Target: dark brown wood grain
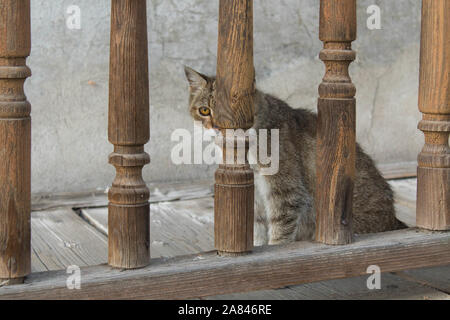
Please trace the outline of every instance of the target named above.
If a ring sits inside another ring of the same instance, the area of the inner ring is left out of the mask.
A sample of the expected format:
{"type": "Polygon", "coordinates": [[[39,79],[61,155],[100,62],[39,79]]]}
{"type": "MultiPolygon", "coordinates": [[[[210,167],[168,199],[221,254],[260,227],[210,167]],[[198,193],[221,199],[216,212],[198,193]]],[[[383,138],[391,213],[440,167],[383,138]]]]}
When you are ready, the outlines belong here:
{"type": "Polygon", "coordinates": [[[296,242],[283,246],[274,246],[256,247],[252,254],[236,257],[222,257],[213,252],[166,259],[152,259],[151,265],[142,269],[122,271],[104,265],[81,268],[81,290],[68,290],[66,284],[68,274],[65,270],[32,274],[26,281],[25,285],[6,287],[0,287],[0,299],[185,299],[237,292],[244,292],[275,288],[304,283],[366,275],[368,266],[378,265],[383,273],[431,266],[446,265],[450,263],[450,232],[435,232],[407,229],[379,234],[371,234],[356,237],[354,243],[344,246],[334,246],[310,242],[296,242]]]}
{"type": "MultiPolygon", "coordinates": [[[[225,135],[225,129],[248,129],[253,125],[254,115],[254,96],[255,92],[254,79],[255,78],[253,60],[253,0],[220,0],[219,13],[218,55],[217,68],[217,103],[215,119],[215,125],[222,129],[224,134],[224,164],[220,166],[215,175],[215,247],[220,253],[236,255],[250,251],[253,245],[254,189],[253,172],[248,164],[248,158],[243,164],[236,161],[238,153],[237,137],[225,135]],[[226,153],[235,153],[230,157],[231,161],[226,161],[226,153]],[[226,147],[227,142],[232,143],[235,147],[226,147]]],[[[244,143],[244,150],[240,149],[246,155],[248,148],[248,143],[244,143]]]]}
{"type": "Polygon", "coordinates": [[[0,281],[5,280],[11,284],[19,282],[31,272],[30,229],[30,213],[31,203],[30,199],[31,187],[30,177],[31,165],[31,107],[24,93],[23,86],[27,77],[31,76],[31,71],[26,65],[26,59],[29,55],[31,47],[30,34],[30,0],[0,0],[0,160],[0,281]]]}
{"type": "Polygon", "coordinates": [[[108,261],[111,266],[119,268],[136,268],[146,266],[149,262],[150,256],[149,231],[149,191],[142,177],[142,167],[151,161],[148,155],[144,150],[144,145],[149,141],[149,100],[148,77],[148,54],[146,8],[146,0],[112,0],[111,19],[110,65],[109,108],[109,121],[108,126],[109,140],[114,146],[114,151],[109,158],[109,162],[116,167],[116,176],[108,195],[109,201],[109,250],[108,261]]]}
{"type": "Polygon", "coordinates": [[[215,174],[214,223],[214,238],[215,248],[222,254],[239,254],[249,252],[253,247],[254,215],[254,182],[253,173],[248,165],[238,166],[220,165],[215,174]]]}
{"type": "Polygon", "coordinates": [[[423,114],[423,118],[420,122],[418,128],[425,134],[425,144],[418,158],[417,212],[416,216],[417,226],[433,230],[450,230],[450,149],[449,145],[450,123],[450,2],[446,0],[423,0],[422,9],[422,21],[419,92],[419,109],[423,114]]]}
{"type": "Polygon", "coordinates": [[[320,38],[324,43],[324,48],[320,54],[320,58],[325,64],[326,72],[322,82],[319,87],[317,138],[316,179],[315,205],[316,213],[316,240],[328,244],[346,244],[352,242],[352,205],[355,168],[355,157],[356,149],[355,134],[356,124],[355,115],[356,103],[354,98],[356,91],[355,87],[352,83],[348,71],[349,65],[355,58],[355,53],[351,47],[351,42],[356,39],[356,0],[321,0],[320,7],[320,38]]]}
{"type": "Polygon", "coordinates": [[[239,128],[248,129],[253,125],[254,113],[254,96],[255,88],[254,83],[255,77],[253,59],[253,0],[221,0],[219,6],[219,27],[217,61],[217,103],[219,104],[218,113],[215,117],[215,124],[221,128],[239,128]]]}

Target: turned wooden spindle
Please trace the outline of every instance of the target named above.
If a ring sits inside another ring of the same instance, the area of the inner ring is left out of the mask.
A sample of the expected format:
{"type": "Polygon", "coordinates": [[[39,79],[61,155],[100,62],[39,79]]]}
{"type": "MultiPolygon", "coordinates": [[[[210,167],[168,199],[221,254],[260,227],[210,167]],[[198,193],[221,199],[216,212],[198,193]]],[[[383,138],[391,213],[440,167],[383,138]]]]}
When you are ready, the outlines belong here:
{"type": "Polygon", "coordinates": [[[149,191],[142,177],[142,167],[150,162],[149,155],[144,152],[144,145],[149,141],[149,98],[148,75],[148,52],[146,10],[146,0],[112,0],[111,19],[109,108],[109,123],[108,130],[109,140],[114,146],[114,151],[109,158],[109,162],[116,167],[116,176],[108,195],[109,199],[108,227],[109,249],[109,265],[119,268],[138,268],[148,265],[150,257],[149,191]]]}
{"type": "Polygon", "coordinates": [[[422,7],[422,22],[419,95],[419,109],[423,114],[423,118],[417,127],[425,134],[425,144],[418,157],[417,206],[416,222],[418,227],[434,230],[450,230],[450,150],[449,146],[450,124],[450,19],[450,0],[423,0],[422,7]]]}
{"type": "Polygon", "coordinates": [[[24,277],[31,272],[30,228],[30,215],[31,205],[30,201],[31,185],[30,179],[31,169],[31,107],[25,96],[23,86],[26,78],[31,76],[31,71],[26,65],[26,59],[29,55],[31,47],[30,32],[30,0],[0,0],[0,160],[0,283],[6,283],[13,284],[22,282],[24,277]]]}
{"type": "Polygon", "coordinates": [[[320,59],[325,63],[326,73],[319,87],[317,134],[316,181],[315,203],[316,217],[316,240],[328,244],[346,244],[352,242],[352,206],[355,169],[355,155],[356,151],[355,138],[355,97],[356,90],[351,81],[348,70],[350,64],[355,58],[355,54],[350,45],[356,38],[356,0],[320,0],[320,40],[324,42],[324,48],[320,54],[320,59]]]}
{"type": "Polygon", "coordinates": [[[223,147],[224,161],[215,174],[215,247],[221,254],[238,255],[251,251],[253,247],[254,203],[254,177],[246,156],[248,148],[248,141],[241,145],[236,142],[244,137],[226,135],[225,129],[249,129],[253,125],[254,111],[254,94],[253,37],[253,0],[220,0],[219,9],[219,28],[217,74],[217,92],[216,125],[223,129],[224,141],[223,147]],[[245,158],[244,164],[236,161],[240,146],[244,148],[245,158]],[[234,154],[230,158],[235,161],[225,162],[230,151],[234,154]]]}

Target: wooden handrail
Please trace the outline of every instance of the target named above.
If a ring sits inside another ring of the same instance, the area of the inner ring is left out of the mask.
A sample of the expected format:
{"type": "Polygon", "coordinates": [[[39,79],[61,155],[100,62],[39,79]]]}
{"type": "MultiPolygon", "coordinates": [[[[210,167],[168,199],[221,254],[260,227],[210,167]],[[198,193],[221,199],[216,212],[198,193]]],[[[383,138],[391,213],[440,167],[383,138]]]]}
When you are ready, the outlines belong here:
{"type": "Polygon", "coordinates": [[[0,152],[1,156],[0,167],[0,283],[4,280],[10,284],[23,281],[23,277],[31,272],[30,216],[31,204],[30,198],[31,188],[31,105],[26,99],[23,87],[26,78],[31,76],[31,71],[26,65],[26,59],[29,55],[31,50],[30,29],[30,0],[0,0],[0,152]]]}
{"type": "MultiPolygon", "coordinates": [[[[254,95],[255,91],[254,82],[253,49],[253,0],[220,0],[219,11],[219,27],[217,73],[217,102],[218,106],[215,125],[223,129],[248,129],[253,125],[254,115],[254,95]]],[[[220,253],[239,254],[250,251],[253,247],[254,191],[254,179],[253,172],[246,158],[244,164],[236,162],[239,149],[236,136],[227,136],[223,130],[224,142],[223,146],[224,164],[221,164],[215,174],[215,213],[214,217],[215,241],[215,247],[220,253]],[[234,152],[234,163],[226,162],[228,152],[234,152]],[[228,142],[235,146],[231,148],[227,147],[228,142]]],[[[244,141],[245,155],[248,149],[248,143],[244,141]]]]}
{"type": "Polygon", "coordinates": [[[144,146],[149,139],[149,98],[148,75],[148,54],[146,8],[146,0],[112,0],[111,19],[110,66],[109,107],[109,121],[108,132],[109,140],[114,146],[114,151],[109,158],[109,162],[116,167],[116,176],[108,195],[109,199],[108,224],[109,231],[108,244],[109,249],[108,260],[111,266],[119,268],[133,268],[144,267],[149,263],[150,255],[150,232],[149,191],[142,177],[142,167],[151,161],[148,155],[144,150],[144,146]]]}
{"type": "Polygon", "coordinates": [[[419,108],[423,115],[418,127],[425,134],[425,144],[418,158],[417,212],[416,216],[417,226],[433,230],[450,230],[450,150],[449,146],[450,120],[450,0],[423,0],[422,9],[422,22],[419,93],[419,108]]]}
{"type": "Polygon", "coordinates": [[[356,236],[354,242],[345,246],[333,246],[312,242],[295,242],[281,246],[267,246],[254,248],[252,254],[236,257],[220,257],[214,252],[204,253],[178,257],[152,259],[151,265],[145,268],[123,272],[105,265],[85,267],[81,268],[82,282],[80,290],[67,290],[67,274],[65,270],[32,274],[26,281],[26,287],[14,286],[0,288],[0,299],[187,299],[222,294],[279,288],[304,283],[366,275],[368,265],[378,265],[382,272],[390,272],[450,264],[450,232],[433,232],[408,229],[396,231],[356,236]]]}
{"type": "Polygon", "coordinates": [[[316,240],[328,244],[346,244],[352,242],[352,210],[355,167],[356,141],[355,143],[356,127],[355,119],[356,107],[355,97],[356,90],[351,81],[348,71],[349,64],[355,59],[355,54],[350,45],[356,38],[356,0],[321,0],[320,7],[320,28],[319,37],[324,43],[324,48],[320,54],[320,59],[325,63],[326,73],[319,88],[317,136],[316,179],[315,205],[316,215],[316,240]]]}

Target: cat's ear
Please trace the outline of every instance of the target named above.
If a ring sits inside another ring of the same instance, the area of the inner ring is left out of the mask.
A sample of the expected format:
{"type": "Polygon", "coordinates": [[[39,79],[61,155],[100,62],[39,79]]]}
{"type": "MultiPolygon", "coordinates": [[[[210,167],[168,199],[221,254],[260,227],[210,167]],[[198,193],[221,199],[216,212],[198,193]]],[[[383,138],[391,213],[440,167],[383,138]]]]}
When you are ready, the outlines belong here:
{"type": "Polygon", "coordinates": [[[191,90],[195,91],[195,90],[206,87],[207,85],[207,78],[206,76],[199,73],[191,68],[185,65],[184,69],[186,76],[187,79],[189,83],[191,90]]]}

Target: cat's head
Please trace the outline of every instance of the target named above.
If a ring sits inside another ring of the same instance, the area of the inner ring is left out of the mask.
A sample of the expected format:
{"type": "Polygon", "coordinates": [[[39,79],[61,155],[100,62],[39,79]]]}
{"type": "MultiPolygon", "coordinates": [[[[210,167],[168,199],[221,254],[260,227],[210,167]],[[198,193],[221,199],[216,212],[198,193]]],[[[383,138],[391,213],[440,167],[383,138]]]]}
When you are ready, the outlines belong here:
{"type": "Polygon", "coordinates": [[[185,66],[185,71],[186,77],[189,83],[189,110],[192,117],[197,121],[201,121],[204,127],[208,129],[216,129],[214,121],[216,102],[215,95],[216,97],[216,83],[215,78],[206,76],[196,71],[189,67],[185,66]]]}

